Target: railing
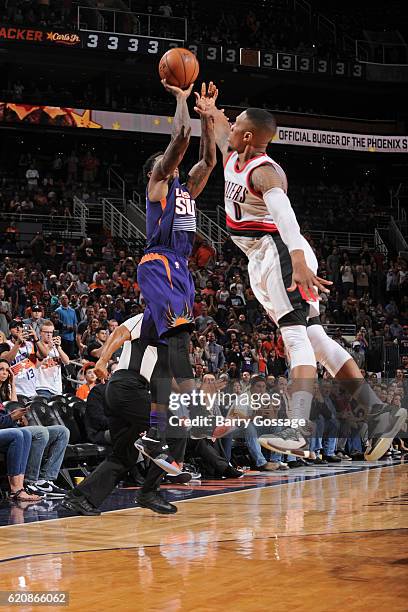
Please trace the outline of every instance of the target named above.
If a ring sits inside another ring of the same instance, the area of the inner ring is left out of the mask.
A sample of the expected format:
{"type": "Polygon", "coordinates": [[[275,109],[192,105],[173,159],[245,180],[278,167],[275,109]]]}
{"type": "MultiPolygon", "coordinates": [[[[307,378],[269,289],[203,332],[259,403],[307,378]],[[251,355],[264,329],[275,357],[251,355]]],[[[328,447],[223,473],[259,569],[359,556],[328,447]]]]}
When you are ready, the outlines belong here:
{"type": "Polygon", "coordinates": [[[77,196],[73,196],[73,215],[76,220],[79,221],[84,236],[87,232],[87,219],[89,216],[89,211],[87,207],[82,200],[80,200],[77,196]]]}
{"type": "Polygon", "coordinates": [[[374,248],[374,233],[369,234],[363,233],[354,233],[330,231],[321,231],[315,230],[309,231],[303,232],[315,239],[322,240],[326,239],[331,240],[336,240],[336,247],[352,250],[357,250],[363,247],[366,242],[369,248],[374,248]]]}
{"type": "Polygon", "coordinates": [[[77,15],[77,24],[78,30],[84,29],[91,30],[97,27],[98,30],[111,33],[126,34],[136,34],[142,36],[160,37],[164,38],[177,40],[181,42],[188,39],[187,19],[182,17],[168,17],[163,15],[144,13],[132,10],[135,3],[131,3],[131,10],[127,11],[120,10],[113,8],[98,8],[82,6],[78,6],[77,15]]]}
{"type": "Polygon", "coordinates": [[[140,207],[142,204],[142,197],[140,193],[135,190],[133,190],[132,193],[132,200],[136,205],[140,207]]]}
{"type": "Polygon", "coordinates": [[[355,324],[326,324],[323,326],[328,335],[332,337],[337,331],[340,331],[341,336],[351,337],[355,338],[357,329],[355,324]]]}
{"type": "Polygon", "coordinates": [[[376,251],[377,251],[383,254],[386,259],[388,256],[388,249],[379,232],[378,229],[375,229],[374,238],[375,247],[376,251]]]}
{"type": "Polygon", "coordinates": [[[146,209],[139,204],[132,200],[128,200],[128,211],[130,206],[131,211],[132,209],[145,220],[146,218],[146,209]]]}
{"type": "Polygon", "coordinates": [[[15,223],[19,235],[16,236],[17,243],[21,235],[32,236],[27,240],[31,240],[37,232],[41,232],[47,236],[53,234],[66,238],[78,237],[82,237],[86,235],[86,224],[84,228],[83,218],[44,215],[20,213],[9,213],[1,215],[1,221],[10,224],[15,223]]]}
{"type": "Polygon", "coordinates": [[[108,172],[108,191],[114,190],[118,190],[122,195],[122,203],[124,204],[126,200],[126,184],[123,178],[111,167],[109,167],[108,172]]]}
{"type": "Polygon", "coordinates": [[[294,0],[294,10],[300,12],[306,13],[309,23],[309,25],[312,21],[312,8],[310,3],[305,0],[294,0]]]}
{"type": "Polygon", "coordinates": [[[216,210],[216,214],[217,224],[221,227],[226,227],[226,217],[225,208],[220,206],[217,206],[216,210]]]}
{"type": "Polygon", "coordinates": [[[208,240],[215,246],[220,245],[224,242],[229,235],[227,231],[221,227],[218,223],[213,220],[203,212],[197,208],[197,230],[208,240]]]}
{"type": "Polygon", "coordinates": [[[124,211],[126,216],[135,227],[145,236],[146,228],[146,213],[144,209],[133,201],[128,200],[124,211]]]}
{"type": "Polygon", "coordinates": [[[406,211],[406,206],[408,206],[408,190],[407,185],[403,183],[399,183],[399,184],[395,191],[391,187],[390,192],[390,197],[391,207],[394,211],[396,207],[396,215],[394,212],[394,218],[398,221],[406,222],[407,218],[406,211]]]}
{"type": "Polygon", "coordinates": [[[355,48],[356,59],[362,63],[379,64],[383,65],[404,66],[408,65],[408,45],[401,43],[391,42],[393,43],[386,43],[373,40],[356,40],[355,43],[356,47],[355,48]]]}
{"type": "Polygon", "coordinates": [[[119,209],[114,206],[110,200],[104,198],[102,199],[103,211],[103,226],[109,230],[112,237],[119,237],[127,240],[140,241],[144,241],[146,236],[123,214],[121,213],[119,209]]]}
{"type": "Polygon", "coordinates": [[[391,243],[395,248],[397,252],[408,251],[408,244],[400,230],[394,218],[395,217],[391,217],[389,227],[389,238],[391,243]]]}
{"type": "MultiPolygon", "coordinates": [[[[316,230],[304,232],[313,238],[321,240],[326,239],[337,241],[337,246],[341,248],[346,248],[350,250],[357,250],[363,247],[364,243],[368,244],[369,248],[374,248],[375,245],[374,234],[340,232],[330,231],[323,231],[316,230]]],[[[218,206],[216,210],[216,214],[217,224],[222,227],[225,227],[226,223],[226,217],[224,207],[218,206]]]]}

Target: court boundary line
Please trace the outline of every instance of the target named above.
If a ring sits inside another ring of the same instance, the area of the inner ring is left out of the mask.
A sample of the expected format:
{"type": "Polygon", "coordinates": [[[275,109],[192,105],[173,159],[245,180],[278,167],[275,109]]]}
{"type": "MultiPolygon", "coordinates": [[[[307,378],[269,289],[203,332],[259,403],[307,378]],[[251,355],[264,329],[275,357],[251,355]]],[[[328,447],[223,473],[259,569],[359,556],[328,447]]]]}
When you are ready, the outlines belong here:
{"type": "MultiPolygon", "coordinates": [[[[189,502],[202,501],[206,498],[248,492],[257,489],[266,489],[278,486],[285,486],[313,481],[322,478],[331,478],[341,476],[351,475],[373,470],[403,466],[407,466],[408,464],[400,462],[386,465],[374,465],[368,468],[363,467],[353,470],[349,469],[335,474],[327,474],[311,475],[306,480],[302,480],[289,482],[272,482],[260,487],[252,486],[247,488],[234,491],[228,491],[220,493],[212,493],[191,499],[172,500],[172,503],[176,504],[189,502]]],[[[12,525],[1,525],[0,529],[9,528],[15,528],[32,525],[47,524],[52,522],[73,519],[90,518],[83,515],[73,515],[24,523],[20,523],[12,525]]],[[[134,508],[126,508],[114,510],[103,511],[100,516],[107,514],[146,509],[136,505],[134,508]]],[[[160,515],[164,517],[166,515],[160,515]]]]}
{"type": "MultiPolygon", "coordinates": [[[[154,549],[163,546],[161,543],[153,544],[119,547],[62,551],[38,553],[27,554],[0,560],[0,564],[15,561],[40,557],[58,555],[79,554],[95,552],[104,552],[121,551],[136,550],[142,548],[154,549]]],[[[408,531],[408,527],[399,527],[397,528],[363,529],[352,531],[326,532],[319,533],[297,534],[278,534],[267,536],[258,536],[246,539],[253,541],[256,540],[271,540],[281,538],[298,538],[328,536],[338,536],[375,533],[395,531],[408,531]]],[[[217,542],[221,544],[226,543],[237,542],[239,538],[232,538],[223,540],[213,540],[207,543],[211,544],[217,542]]],[[[175,546],[179,547],[190,546],[197,542],[181,542],[179,543],[169,543],[168,546],[175,546]]],[[[241,538],[239,541],[243,541],[241,538]]]]}

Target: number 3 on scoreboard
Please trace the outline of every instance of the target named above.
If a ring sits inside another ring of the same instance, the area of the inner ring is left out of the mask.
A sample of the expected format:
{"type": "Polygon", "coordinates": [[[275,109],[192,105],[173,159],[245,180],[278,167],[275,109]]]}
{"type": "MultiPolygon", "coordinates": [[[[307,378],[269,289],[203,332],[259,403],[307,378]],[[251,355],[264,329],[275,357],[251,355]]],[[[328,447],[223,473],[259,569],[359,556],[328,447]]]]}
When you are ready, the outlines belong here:
{"type": "Polygon", "coordinates": [[[98,35],[94,34],[90,34],[88,37],[87,47],[92,48],[96,48],[98,44],[98,35]]]}
{"type": "Polygon", "coordinates": [[[238,203],[234,201],[233,204],[234,206],[235,218],[237,221],[241,220],[242,217],[242,213],[240,205],[238,203]]]}

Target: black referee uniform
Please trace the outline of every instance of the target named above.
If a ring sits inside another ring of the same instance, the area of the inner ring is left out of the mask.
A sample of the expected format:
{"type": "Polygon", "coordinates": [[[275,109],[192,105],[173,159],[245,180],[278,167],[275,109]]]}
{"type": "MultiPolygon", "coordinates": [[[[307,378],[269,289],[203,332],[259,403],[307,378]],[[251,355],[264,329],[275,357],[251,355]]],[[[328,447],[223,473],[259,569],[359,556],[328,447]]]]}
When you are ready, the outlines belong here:
{"type": "MultiPolygon", "coordinates": [[[[151,397],[149,391],[149,382],[158,364],[158,348],[148,345],[140,340],[140,333],[142,314],[130,319],[124,323],[131,333],[132,340],[124,343],[118,368],[106,384],[105,401],[105,412],[108,418],[112,444],[112,452],[88,477],[69,494],[78,497],[84,496],[93,506],[98,507],[111,492],[124,474],[135,465],[139,457],[139,452],[134,445],[141,433],[149,429],[151,397]]],[[[151,461],[141,492],[146,493],[157,490],[165,472],[151,461]]],[[[187,439],[181,438],[176,440],[168,440],[172,456],[177,461],[183,461],[187,439]]]]}

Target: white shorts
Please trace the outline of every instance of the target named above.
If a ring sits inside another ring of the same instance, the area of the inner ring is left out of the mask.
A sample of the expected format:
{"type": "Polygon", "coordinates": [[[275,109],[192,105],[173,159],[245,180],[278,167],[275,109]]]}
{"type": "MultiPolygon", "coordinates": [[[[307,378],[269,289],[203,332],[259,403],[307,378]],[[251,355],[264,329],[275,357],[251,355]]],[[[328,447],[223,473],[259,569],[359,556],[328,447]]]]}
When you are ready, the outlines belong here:
{"type": "MultiPolygon", "coordinates": [[[[292,292],[286,291],[292,282],[292,265],[290,255],[279,234],[270,234],[258,239],[254,245],[246,252],[249,260],[248,270],[251,287],[256,297],[276,324],[282,317],[295,310],[303,308],[304,304],[308,304],[309,308],[306,312],[307,319],[319,316],[319,301],[307,301],[303,299],[298,289],[292,292]]],[[[306,263],[313,272],[317,273],[318,263],[315,255],[308,242],[303,238],[306,263]]]]}

